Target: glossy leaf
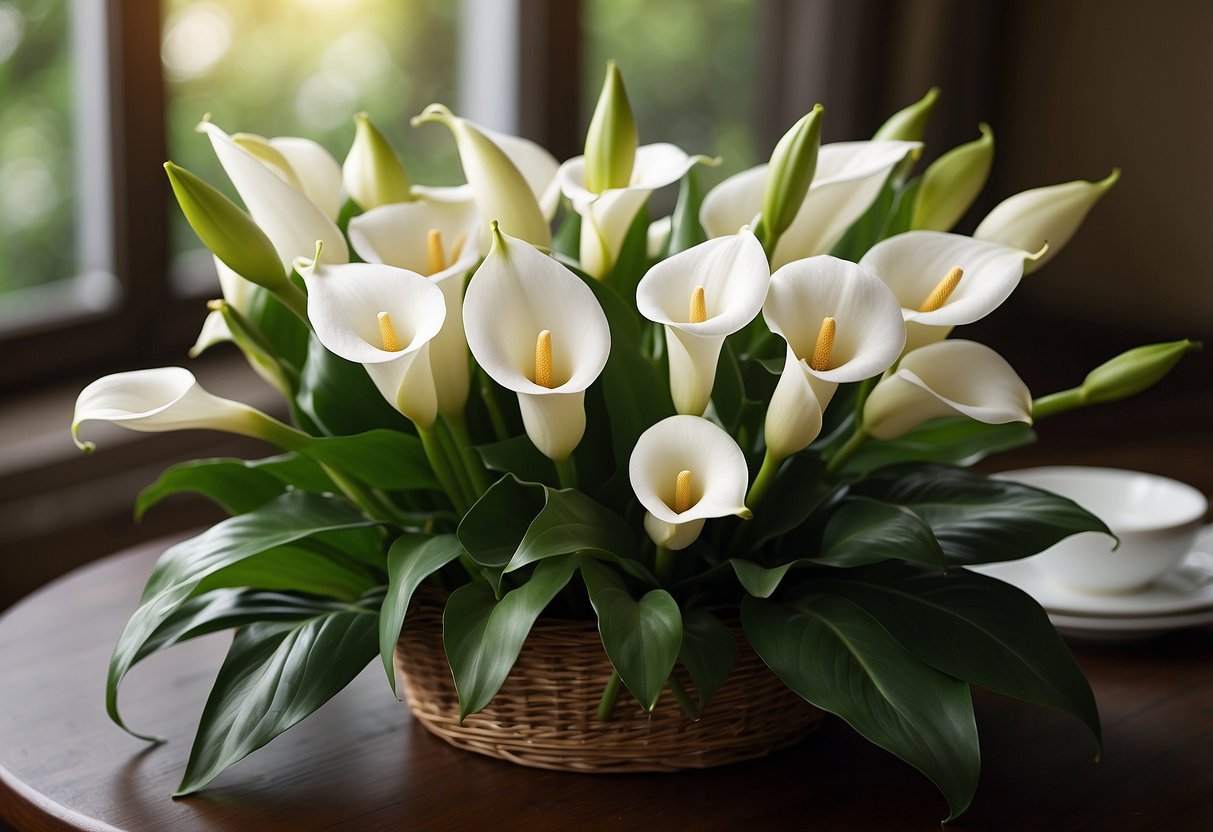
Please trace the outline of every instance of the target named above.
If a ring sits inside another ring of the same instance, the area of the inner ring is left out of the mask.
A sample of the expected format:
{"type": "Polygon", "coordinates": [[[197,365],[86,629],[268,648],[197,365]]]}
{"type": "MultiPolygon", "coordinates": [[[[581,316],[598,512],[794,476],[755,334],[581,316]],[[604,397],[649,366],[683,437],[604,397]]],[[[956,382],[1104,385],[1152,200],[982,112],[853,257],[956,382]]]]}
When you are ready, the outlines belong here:
{"type": "Polygon", "coordinates": [[[348,473],[374,488],[389,490],[439,490],[440,486],[426,457],[420,441],[416,436],[396,430],[378,429],[350,436],[337,436],[317,439],[304,451],[312,458],[348,473]]]}
{"type": "Polygon", "coordinates": [[[732,630],[713,615],[705,610],[690,610],[683,615],[683,636],[679,655],[694,683],[697,693],[697,708],[702,711],[733,669],[737,659],[737,638],[732,630]]]}
{"type": "Polygon", "coordinates": [[[970,803],[978,781],[980,756],[969,686],[924,664],[892,638],[875,619],[845,598],[812,594],[794,607],[752,598],[743,600],[742,617],[745,634],[757,653],[786,684],[813,705],[840,716],[868,740],[898,756],[928,776],[942,791],[950,806],[949,820],[959,815],[970,803]]]}
{"type": "Polygon", "coordinates": [[[822,483],[823,464],[820,459],[808,454],[800,454],[786,460],[776,475],[775,482],[761,503],[754,508],[754,518],[743,526],[740,551],[752,552],[767,542],[785,535],[802,525],[818,507],[822,506],[832,494],[832,489],[822,483]]]}
{"type": "Polygon", "coordinates": [[[353,680],[377,651],[377,615],[368,609],[348,609],[340,611],[327,611],[297,623],[263,622],[248,625],[238,633],[220,670],[205,707],[184,776],[175,796],[192,794],[205,786],[226,768],[261,747],[318,709],[353,680]]]}
{"type": "Polygon", "coordinates": [[[512,474],[522,481],[544,483],[555,483],[555,470],[552,462],[537,449],[527,436],[523,435],[508,439],[474,447],[488,469],[502,473],[512,474]]]}
{"type": "Polygon", "coordinates": [[[411,423],[385,401],[361,365],[348,361],[329,352],[313,334],[309,339],[307,357],[302,371],[297,402],[302,411],[328,435],[346,436],[380,428],[391,428],[404,431],[411,430],[411,423]]]}
{"type": "Polygon", "coordinates": [[[388,554],[389,586],[380,611],[379,624],[379,639],[380,655],[392,689],[398,696],[396,676],[393,665],[393,655],[411,599],[415,591],[426,578],[457,558],[464,552],[456,537],[448,534],[435,537],[416,535],[404,535],[393,543],[388,554]]]}
{"type": "Polygon", "coordinates": [[[1100,722],[1095,700],[1086,679],[1043,610],[1029,595],[999,580],[962,569],[946,575],[891,565],[873,570],[852,570],[831,578],[811,580],[803,590],[845,596],[879,621],[899,642],[921,660],[947,674],[1012,697],[1066,711],[1084,722],[1098,742],[1100,735],[1100,722]]]}
{"type": "Polygon", "coordinates": [[[854,493],[909,508],[927,522],[950,562],[964,564],[994,562],[1018,559],[1040,552],[1068,536],[1086,531],[1110,532],[1102,521],[1069,499],[1035,488],[1003,480],[993,480],[967,470],[948,466],[909,463],[880,469],[852,488],[854,493]]]}
{"type": "Polygon", "coordinates": [[[448,599],[443,618],[443,641],[460,701],[460,721],[481,710],[491,701],[507,678],[537,617],[568,582],[578,566],[578,560],[572,557],[546,559],[538,564],[529,581],[520,587],[509,592],[499,601],[486,583],[470,583],[456,589],[448,599]]]}
{"type": "Polygon", "coordinates": [[[172,466],[165,470],[155,482],[141,491],[136,501],[135,516],[140,519],[147,510],[169,496],[186,492],[199,494],[219,504],[230,514],[240,514],[254,509],[285,492],[289,484],[298,489],[318,493],[337,490],[320,467],[310,459],[292,453],[253,461],[234,458],[218,458],[193,460],[172,466]]]}
{"type": "Polygon", "coordinates": [[[265,590],[297,591],[349,601],[355,600],[380,582],[363,564],[341,552],[316,551],[303,542],[271,549],[244,559],[211,573],[197,585],[194,593],[205,592],[218,588],[241,587],[265,590]]]}
{"type": "Polygon", "coordinates": [[[144,643],[176,610],[190,598],[209,575],[260,553],[301,540],[322,531],[363,528],[373,523],[341,501],[301,492],[290,492],[251,512],[234,517],[217,524],[198,536],[171,547],[159,559],[145,587],[139,606],[132,615],[118,641],[109,665],[106,693],[107,712],[118,725],[125,727],[117,708],[117,693],[120,682],[144,643]]]}
{"type": "Polygon", "coordinates": [[[963,466],[970,466],[990,455],[1026,445],[1035,441],[1036,435],[1028,425],[1018,422],[994,425],[984,423],[965,417],[947,417],[929,421],[897,439],[885,441],[868,439],[843,467],[844,475],[862,475],[891,464],[920,461],[963,466]]]}
{"type": "Polygon", "coordinates": [[[667,255],[673,255],[706,241],[707,236],[702,227],[699,218],[702,201],[702,190],[695,171],[691,169],[685,174],[680,184],[679,193],[671,219],[671,229],[667,255]]]}
{"type": "Polygon", "coordinates": [[[669,593],[661,589],[650,590],[638,602],[606,574],[604,567],[590,560],[582,560],[582,571],[592,604],[598,616],[599,628],[604,648],[620,678],[647,711],[653,710],[678,657],[683,637],[682,617],[678,604],[669,593]]]}
{"type": "Polygon", "coordinates": [[[845,567],[857,566],[893,559],[898,559],[942,568],[946,567],[944,553],[931,530],[917,514],[905,507],[863,498],[850,498],[831,516],[825,528],[820,551],[813,559],[827,565],[845,567]]]}

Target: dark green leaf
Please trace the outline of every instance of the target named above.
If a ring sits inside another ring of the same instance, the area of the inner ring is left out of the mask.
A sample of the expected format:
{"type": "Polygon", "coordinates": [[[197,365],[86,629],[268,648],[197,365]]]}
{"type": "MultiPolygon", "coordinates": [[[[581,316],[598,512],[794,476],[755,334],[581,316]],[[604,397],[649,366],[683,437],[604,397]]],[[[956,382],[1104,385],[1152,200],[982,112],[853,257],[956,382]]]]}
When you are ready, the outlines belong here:
{"type": "Polygon", "coordinates": [[[217,503],[231,514],[245,513],[284,493],[289,485],[301,490],[318,493],[337,490],[320,467],[309,459],[292,453],[253,461],[231,458],[198,459],[178,464],[166,469],[155,482],[139,493],[134,514],[139,518],[150,508],[168,496],[185,492],[201,494],[217,503]]]}
{"type": "Polygon", "coordinates": [[[821,482],[823,465],[820,459],[808,454],[801,454],[792,457],[783,464],[765,498],[754,510],[754,518],[742,527],[739,552],[752,552],[768,541],[781,537],[802,525],[818,507],[823,505],[832,493],[832,489],[821,482]]]}
{"type": "Polygon", "coordinates": [[[576,260],[580,253],[580,242],[581,216],[573,209],[570,201],[565,198],[562,202],[562,216],[553,237],[553,250],[563,256],[576,260]]]}
{"type": "Polygon", "coordinates": [[[363,564],[339,552],[317,551],[307,546],[312,541],[303,541],[295,544],[277,547],[241,560],[209,574],[197,586],[195,593],[230,587],[243,587],[267,590],[281,590],[302,592],[350,601],[355,600],[380,582],[363,564]]]}
{"type": "Polygon", "coordinates": [[[522,586],[507,593],[500,601],[496,600],[492,589],[485,583],[467,584],[456,589],[449,598],[443,616],[443,637],[445,649],[460,700],[460,721],[484,708],[492,699],[505,681],[537,617],[568,582],[578,566],[577,557],[550,558],[539,563],[529,581],[522,586]]]}
{"type": "Polygon", "coordinates": [[[636,601],[614,581],[606,569],[592,560],[583,559],[581,566],[591,602],[598,616],[600,634],[606,652],[622,681],[639,701],[646,711],[652,711],[679,655],[683,636],[681,612],[677,603],[669,593],[661,589],[652,590],[636,601]]]}
{"type": "Polygon", "coordinates": [[[307,325],[268,291],[261,286],[251,286],[248,298],[242,310],[245,319],[257,329],[273,348],[275,355],[298,374],[305,364],[308,348],[309,330],[307,325]]]}
{"type": "Polygon", "coordinates": [[[1008,481],[991,479],[967,470],[948,466],[908,463],[883,468],[853,487],[853,493],[908,507],[928,523],[950,561],[962,564],[993,562],[1018,559],[1040,552],[1068,536],[1085,531],[1099,531],[1110,534],[1104,523],[1069,499],[1038,489],[1008,481]]]}
{"type": "Polygon", "coordinates": [[[840,597],[815,595],[792,607],[748,597],[742,603],[742,620],[746,635],[756,652],[788,686],[817,707],[840,716],[868,740],[889,751],[926,774],[942,790],[951,808],[949,820],[961,814],[971,801],[978,779],[980,764],[978,740],[968,685],[922,663],[894,639],[876,620],[854,604],[840,597]]]}
{"type": "Polygon", "coordinates": [[[555,469],[551,461],[538,450],[526,435],[522,435],[501,441],[474,447],[486,466],[493,471],[512,474],[524,481],[550,484],[554,482],[555,469]]]}
{"type": "Polygon", "coordinates": [[[484,567],[502,572],[519,547],[532,522],[542,510],[546,501],[544,487],[534,483],[525,483],[510,475],[506,475],[493,484],[479,500],[470,508],[461,521],[457,533],[460,542],[474,561],[484,567]]]}
{"type": "Polygon", "coordinates": [[[309,341],[306,361],[303,369],[297,401],[302,411],[328,435],[346,436],[380,428],[408,431],[412,429],[411,423],[386,402],[361,365],[350,362],[330,353],[313,334],[309,341]]]}
{"type": "Polygon", "coordinates": [[[439,490],[440,486],[430,466],[419,439],[413,435],[393,430],[377,429],[355,435],[320,438],[311,443],[304,452],[314,459],[353,475],[373,488],[389,490],[439,490]]]}
{"type": "Polygon", "coordinates": [[[946,567],[944,553],[931,530],[917,514],[905,507],[863,498],[848,498],[830,518],[825,528],[820,552],[813,559],[830,566],[851,567],[892,559],[898,559],[942,568],[946,567]]]}
{"type": "Polygon", "coordinates": [[[1008,696],[1067,711],[1086,723],[1098,742],[1100,734],[1099,714],[1088,683],[1043,610],[1032,598],[1009,584],[961,569],[945,575],[890,565],[880,570],[852,570],[835,578],[812,580],[804,585],[804,590],[845,596],[878,620],[900,643],[920,659],[943,672],[1008,696]]]}
{"type": "Polygon", "coordinates": [[[702,192],[695,170],[691,169],[686,173],[681,181],[678,197],[671,220],[671,232],[666,254],[673,255],[706,241],[707,237],[700,223],[699,217],[702,200],[702,192]]]}
{"type": "Polygon", "coordinates": [[[204,787],[227,767],[247,756],[314,712],[346,686],[375,654],[377,645],[377,616],[369,610],[350,609],[326,612],[299,622],[262,622],[249,625],[239,632],[222,666],[205,707],[184,776],[175,796],[189,795],[204,787]]]}
{"type": "Polygon", "coordinates": [[[881,239],[881,232],[893,209],[896,190],[892,175],[883,185],[877,197],[868,209],[844,234],[829,252],[834,257],[857,262],[869,248],[881,239]]]}
{"type": "Polygon", "coordinates": [[[163,554],[152,571],[138,607],[132,615],[118,641],[109,665],[106,694],[107,713],[119,725],[126,728],[117,710],[117,693],[120,682],[144,643],[168,617],[190,598],[209,575],[260,553],[298,541],[320,532],[365,527],[373,523],[341,501],[301,492],[290,492],[251,512],[225,520],[198,536],[173,546],[163,554]]]}
{"type": "Polygon", "coordinates": [[[392,660],[394,652],[412,596],[423,580],[464,553],[463,549],[454,535],[427,537],[419,535],[405,535],[395,541],[388,553],[389,586],[380,612],[379,623],[379,636],[380,654],[394,694],[398,691],[392,660]]]}
{"type": "Polygon", "coordinates": [[[679,655],[694,683],[698,695],[697,706],[701,711],[723,683],[735,665],[737,658],[737,644],[736,637],[731,629],[710,613],[703,610],[691,610],[683,616],[683,638],[679,655]]]}
{"type": "Polygon", "coordinates": [[[633,298],[638,283],[647,270],[649,262],[647,250],[650,217],[647,206],[642,206],[634,218],[623,240],[618,256],[602,282],[624,298],[633,298]]]}
{"type": "Polygon", "coordinates": [[[987,424],[965,417],[947,417],[929,421],[897,439],[885,441],[868,439],[843,467],[844,475],[865,474],[885,466],[903,462],[922,461],[963,466],[969,466],[989,455],[1029,444],[1037,437],[1030,427],[1019,422],[996,425],[987,424]]]}

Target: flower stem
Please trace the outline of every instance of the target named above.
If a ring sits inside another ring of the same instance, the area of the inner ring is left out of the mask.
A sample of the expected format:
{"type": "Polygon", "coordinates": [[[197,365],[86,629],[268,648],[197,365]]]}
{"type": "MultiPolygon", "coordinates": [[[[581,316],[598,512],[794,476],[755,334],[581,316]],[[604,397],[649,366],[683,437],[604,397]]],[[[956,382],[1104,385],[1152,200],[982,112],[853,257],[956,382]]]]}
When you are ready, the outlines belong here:
{"type": "Polygon", "coordinates": [[[401,525],[400,519],[391,511],[365,486],[354,478],[350,477],[328,464],[320,462],[321,467],[341,492],[366,514],[373,519],[396,525],[401,525]]]}
{"type": "Polygon", "coordinates": [[[826,476],[832,476],[859,448],[866,440],[868,435],[862,428],[858,428],[828,462],[824,472],[826,476]]]}
{"type": "Polygon", "coordinates": [[[1037,420],[1080,407],[1085,403],[1082,388],[1078,387],[1042,396],[1033,401],[1031,413],[1033,419],[1037,420]]]}
{"type": "Polygon", "coordinates": [[[601,698],[597,711],[597,719],[604,722],[609,720],[617,698],[621,681],[618,672],[613,669],[607,683],[601,698]]]}
{"type": "Polygon", "coordinates": [[[497,401],[492,380],[481,370],[480,387],[481,396],[489,416],[497,441],[504,441],[509,438],[509,432],[501,409],[497,401]]]}
{"type": "Polygon", "coordinates": [[[699,709],[691,700],[689,695],[683,686],[672,673],[667,681],[670,690],[675,699],[687,715],[696,719],[699,715],[699,709]]]}
{"type": "Polygon", "coordinates": [[[557,471],[559,485],[562,489],[577,488],[577,477],[575,467],[571,456],[561,460],[553,460],[557,471]]]}
{"type": "Polygon", "coordinates": [[[475,498],[479,498],[489,487],[488,478],[483,464],[474,450],[464,414],[461,411],[458,415],[442,417],[459,451],[464,466],[469,476],[475,498]]]}
{"type": "Polygon", "coordinates": [[[417,429],[424,451],[431,466],[443,489],[460,515],[464,514],[468,507],[458,482],[441,447],[441,441],[433,427],[425,428],[418,425],[417,429]]]}
{"type": "Polygon", "coordinates": [[[664,584],[668,584],[673,573],[675,564],[674,556],[670,550],[664,545],[657,545],[654,561],[654,571],[659,583],[664,584]]]}
{"type": "Polygon", "coordinates": [[[447,423],[443,422],[435,424],[433,429],[439,438],[444,456],[453,477],[457,484],[464,501],[469,506],[475,502],[478,498],[472,483],[471,477],[463,463],[463,457],[447,423]]]}
{"type": "Polygon", "coordinates": [[[756,508],[772,485],[783,460],[775,458],[768,449],[759,472],[746,498],[746,506],[752,510],[756,508]]]}

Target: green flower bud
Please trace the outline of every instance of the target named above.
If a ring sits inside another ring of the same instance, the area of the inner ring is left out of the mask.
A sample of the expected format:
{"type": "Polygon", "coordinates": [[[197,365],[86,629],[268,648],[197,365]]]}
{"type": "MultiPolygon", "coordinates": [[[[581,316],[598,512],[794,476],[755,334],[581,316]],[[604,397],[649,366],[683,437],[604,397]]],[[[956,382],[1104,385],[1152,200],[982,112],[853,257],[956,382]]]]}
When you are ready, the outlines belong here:
{"type": "Polygon", "coordinates": [[[1149,388],[1166,376],[1184,354],[1201,349],[1200,342],[1186,340],[1175,341],[1141,346],[1130,350],[1097,367],[1088,374],[1081,387],[1085,401],[1093,404],[1113,401],[1129,397],[1149,388]]]}
{"type": "Polygon", "coordinates": [[[774,251],[778,239],[791,224],[803,202],[815,173],[820,143],[823,106],[818,104],[784,135],[776,146],[770,158],[762,206],[762,213],[756,233],[769,254],[774,251]]]}
{"type": "Polygon", "coordinates": [[[297,373],[277,358],[274,348],[261,332],[225,300],[213,300],[208,302],[207,309],[221,317],[233,341],[245,356],[253,370],[268,383],[284,395],[290,397],[298,381],[297,373]]]}
{"type": "Polygon", "coordinates": [[[938,87],[932,87],[922,99],[893,114],[874,134],[873,140],[922,141],[927,125],[940,91],[938,87]]]}
{"type": "Polygon", "coordinates": [[[354,141],[343,165],[343,182],[347,192],[356,204],[365,211],[384,204],[406,202],[411,200],[411,183],[401,160],[391,144],[364,113],[355,115],[356,131],[354,141]]]}
{"type": "Polygon", "coordinates": [[[164,166],[175,195],[187,220],[204,245],[225,264],[242,277],[276,292],[293,289],[288,282],[286,270],[269,238],[249,216],[222,193],[187,170],[169,161],[164,166]]]}
{"type": "Polygon", "coordinates": [[[599,193],[612,188],[624,188],[630,184],[638,141],[638,133],[633,114],[621,76],[614,61],[608,61],[606,75],[587,133],[584,151],[585,165],[585,186],[590,192],[599,193]]]}
{"type": "Polygon", "coordinates": [[[916,200],[911,225],[911,229],[922,230],[950,231],[970,207],[987,181],[993,161],[994,145],[993,133],[989,125],[982,123],[979,127],[981,137],[975,141],[955,147],[935,160],[924,172],[916,200]]]}

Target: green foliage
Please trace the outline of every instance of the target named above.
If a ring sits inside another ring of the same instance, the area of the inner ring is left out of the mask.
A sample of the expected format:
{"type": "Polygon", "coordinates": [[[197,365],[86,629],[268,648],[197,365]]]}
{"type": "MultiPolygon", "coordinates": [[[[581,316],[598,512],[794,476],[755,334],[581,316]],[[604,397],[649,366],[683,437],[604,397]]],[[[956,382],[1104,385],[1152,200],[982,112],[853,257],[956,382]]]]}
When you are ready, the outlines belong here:
{"type": "Polygon", "coordinates": [[[737,637],[731,629],[712,614],[704,610],[693,610],[684,613],[682,617],[682,643],[678,656],[685,666],[693,681],[697,692],[697,709],[702,711],[733,669],[737,659],[737,637]]]}
{"type": "Polygon", "coordinates": [[[141,491],[136,501],[135,516],[140,519],[150,508],[169,496],[182,493],[195,493],[207,497],[227,510],[229,514],[239,514],[251,511],[285,492],[290,486],[296,489],[318,493],[337,490],[326,473],[312,460],[294,453],[252,461],[233,458],[220,458],[193,460],[177,464],[165,470],[155,482],[141,491]]]}
{"type": "Polygon", "coordinates": [[[1036,435],[1028,425],[1018,422],[994,425],[975,421],[966,417],[945,417],[927,422],[894,440],[867,440],[844,465],[843,472],[846,476],[863,475],[883,467],[904,462],[930,462],[962,466],[970,466],[990,455],[1023,446],[1035,442],[1036,435]]]}

